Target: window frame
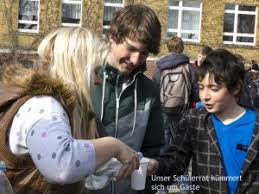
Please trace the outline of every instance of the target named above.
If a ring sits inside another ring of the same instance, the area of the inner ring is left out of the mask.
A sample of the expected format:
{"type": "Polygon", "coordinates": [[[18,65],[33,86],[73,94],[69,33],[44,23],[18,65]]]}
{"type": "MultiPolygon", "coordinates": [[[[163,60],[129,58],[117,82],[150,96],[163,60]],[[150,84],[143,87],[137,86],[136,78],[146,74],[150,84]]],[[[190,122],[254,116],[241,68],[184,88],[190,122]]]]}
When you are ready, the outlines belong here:
{"type": "Polygon", "coordinates": [[[233,31],[235,32],[224,32],[224,25],[225,21],[224,20],[223,27],[223,34],[222,41],[223,39],[223,44],[231,44],[240,45],[251,46],[255,46],[256,44],[256,35],[257,17],[257,6],[253,5],[245,5],[246,6],[250,6],[255,7],[255,11],[245,11],[239,10],[239,6],[243,6],[243,5],[230,3],[228,4],[233,4],[235,7],[235,9],[233,10],[228,9],[227,11],[224,7],[224,16],[225,14],[225,13],[229,13],[234,14],[234,27],[233,25],[234,30],[233,31]],[[245,15],[254,15],[255,17],[254,33],[253,34],[243,33],[237,33],[238,25],[238,16],[242,14],[245,15]],[[237,37],[246,37],[251,38],[251,36],[254,40],[253,43],[249,42],[241,42],[237,41],[237,37]],[[232,36],[234,40],[230,41],[224,41],[224,36],[232,36]]]}
{"type": "Polygon", "coordinates": [[[68,0],[61,0],[60,18],[60,22],[62,27],[81,27],[82,23],[82,0],[78,1],[68,0]],[[77,25],[77,23],[66,23],[62,22],[62,8],[63,4],[68,4],[72,5],[70,4],[74,5],[77,4],[75,5],[80,5],[81,9],[80,7],[80,21],[77,25]]]}
{"type": "Polygon", "coordinates": [[[103,5],[103,20],[101,21],[103,21],[102,25],[103,27],[103,31],[106,30],[108,30],[110,27],[110,25],[103,25],[104,21],[104,13],[105,7],[114,7],[118,8],[116,7],[123,8],[124,6],[124,0],[122,0],[122,3],[115,3],[105,2],[104,0],[103,5]]]}
{"type": "Polygon", "coordinates": [[[22,0],[19,0],[18,3],[17,21],[17,32],[33,33],[39,33],[39,28],[40,22],[39,24],[40,14],[40,0],[27,0],[32,2],[34,2],[32,1],[38,2],[38,9],[37,13],[38,19],[37,21],[19,20],[19,18],[20,8],[19,10],[20,2],[22,0]],[[25,29],[19,28],[19,24],[35,24],[37,25],[37,29],[25,29]]]}
{"type": "Polygon", "coordinates": [[[179,6],[170,6],[169,0],[168,1],[168,18],[169,18],[169,11],[172,10],[177,10],[178,12],[178,24],[177,29],[175,28],[169,28],[169,19],[168,19],[167,26],[167,33],[176,33],[178,37],[181,37],[183,41],[194,42],[200,42],[201,30],[201,25],[202,7],[202,2],[199,0],[200,4],[200,6],[199,8],[193,7],[187,7],[183,6],[183,1],[185,0],[179,0],[179,6]],[[182,21],[183,11],[192,11],[199,12],[199,30],[182,30],[182,21]],[[182,38],[181,35],[183,33],[190,33],[197,34],[198,38],[199,39],[190,39],[182,38]]]}

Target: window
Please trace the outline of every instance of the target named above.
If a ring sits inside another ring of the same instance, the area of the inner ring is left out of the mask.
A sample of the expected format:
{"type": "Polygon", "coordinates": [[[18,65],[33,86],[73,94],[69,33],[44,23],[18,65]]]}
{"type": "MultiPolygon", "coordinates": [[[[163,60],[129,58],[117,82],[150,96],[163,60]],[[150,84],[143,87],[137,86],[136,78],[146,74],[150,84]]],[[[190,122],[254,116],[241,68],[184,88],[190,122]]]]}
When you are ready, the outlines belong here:
{"type": "Polygon", "coordinates": [[[250,45],[255,45],[255,41],[256,17],[256,7],[254,6],[249,6],[233,4],[225,4],[224,21],[224,25],[223,42],[226,44],[250,45]]]}
{"type": "Polygon", "coordinates": [[[81,0],[62,0],[62,15],[61,20],[62,26],[80,26],[81,14],[81,7],[82,5],[81,0]]]}
{"type": "Polygon", "coordinates": [[[123,0],[104,0],[104,6],[103,23],[103,34],[105,34],[107,30],[108,28],[109,30],[109,25],[113,15],[116,11],[123,7],[123,0]]]}
{"type": "Polygon", "coordinates": [[[36,33],[38,32],[39,16],[39,0],[21,0],[19,1],[18,18],[18,28],[17,26],[18,31],[23,32],[29,32],[36,33]]]}
{"type": "Polygon", "coordinates": [[[168,24],[167,35],[170,36],[176,36],[180,37],[185,41],[199,42],[200,36],[200,32],[201,10],[201,5],[200,0],[169,0],[168,15],[168,24]]]}

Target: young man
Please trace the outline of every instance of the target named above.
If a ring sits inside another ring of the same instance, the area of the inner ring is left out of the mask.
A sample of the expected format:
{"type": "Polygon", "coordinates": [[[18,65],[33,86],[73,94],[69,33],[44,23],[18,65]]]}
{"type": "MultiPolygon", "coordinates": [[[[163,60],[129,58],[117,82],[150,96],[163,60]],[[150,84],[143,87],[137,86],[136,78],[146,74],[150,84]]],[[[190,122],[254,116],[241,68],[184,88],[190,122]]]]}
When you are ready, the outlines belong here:
{"type": "Polygon", "coordinates": [[[165,144],[168,144],[172,142],[175,136],[175,127],[179,121],[182,116],[182,112],[188,108],[190,93],[191,95],[191,71],[189,63],[189,57],[183,54],[184,48],[184,44],[181,38],[175,36],[170,38],[167,42],[167,46],[169,54],[157,61],[152,79],[157,88],[159,88],[160,94],[160,99],[162,104],[162,108],[164,123],[165,144]],[[167,81],[169,80],[175,80],[173,81],[167,81]]]}
{"type": "Polygon", "coordinates": [[[241,91],[245,73],[244,67],[238,59],[233,54],[221,48],[211,52],[203,62],[197,69],[197,74],[199,82],[199,92],[200,98],[204,105],[204,109],[193,109],[184,116],[180,123],[176,139],[173,145],[169,146],[165,152],[158,161],[154,160],[150,161],[149,166],[149,173],[153,175],[156,170],[156,175],[168,175],[173,180],[184,171],[192,157],[192,177],[188,177],[192,182],[192,187],[184,188],[191,190],[195,193],[211,193],[215,194],[224,193],[230,194],[239,193],[258,193],[259,189],[259,156],[258,152],[259,142],[259,117],[253,109],[241,106],[237,103],[237,99],[241,91]]]}
{"type": "MultiPolygon", "coordinates": [[[[145,157],[155,157],[159,154],[163,139],[163,124],[159,96],[153,85],[152,81],[147,78],[143,73],[146,68],[146,60],[149,53],[156,54],[159,52],[161,33],[161,25],[154,11],[143,5],[136,4],[127,6],[116,12],[110,24],[110,28],[107,35],[110,43],[110,51],[107,58],[107,63],[99,73],[102,78],[102,82],[94,88],[94,93],[92,97],[94,109],[102,121],[108,135],[118,138],[135,150],[142,152],[145,157]]],[[[94,193],[110,194],[108,193],[127,194],[138,193],[130,188],[130,178],[126,181],[116,181],[102,190],[94,193]]]]}
{"type": "MultiPolygon", "coordinates": [[[[183,53],[184,49],[184,43],[180,37],[172,36],[167,42],[167,47],[169,54],[157,61],[152,80],[159,89],[160,91],[160,99],[162,104],[162,108],[164,124],[165,145],[172,143],[175,137],[175,131],[180,120],[182,118],[183,112],[190,108],[191,102],[192,87],[192,83],[194,80],[194,72],[191,65],[190,66],[189,57],[183,53]]],[[[185,183],[180,181],[177,184],[179,185],[185,183]]],[[[181,194],[187,193],[185,191],[181,191],[181,194]]]]}

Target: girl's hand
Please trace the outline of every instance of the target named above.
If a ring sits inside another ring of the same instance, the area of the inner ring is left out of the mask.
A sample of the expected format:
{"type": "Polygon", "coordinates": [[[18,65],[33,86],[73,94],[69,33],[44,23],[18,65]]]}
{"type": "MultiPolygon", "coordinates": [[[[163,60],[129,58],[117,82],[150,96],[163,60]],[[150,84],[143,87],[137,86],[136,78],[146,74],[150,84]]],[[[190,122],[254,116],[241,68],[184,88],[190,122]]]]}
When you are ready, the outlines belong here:
{"type": "Polygon", "coordinates": [[[117,175],[116,179],[123,179],[131,175],[134,170],[139,168],[140,163],[138,157],[137,153],[135,151],[125,144],[121,142],[120,148],[121,146],[121,148],[117,158],[122,164],[122,168],[121,166],[118,176],[117,175]]]}

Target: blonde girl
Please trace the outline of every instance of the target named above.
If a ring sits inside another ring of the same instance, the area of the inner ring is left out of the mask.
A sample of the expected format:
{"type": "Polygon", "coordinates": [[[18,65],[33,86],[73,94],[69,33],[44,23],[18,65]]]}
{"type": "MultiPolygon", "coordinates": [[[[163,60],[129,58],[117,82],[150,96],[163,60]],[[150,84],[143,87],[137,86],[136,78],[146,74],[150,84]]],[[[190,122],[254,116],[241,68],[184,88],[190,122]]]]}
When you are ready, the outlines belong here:
{"type": "Polygon", "coordinates": [[[1,84],[1,88],[4,93],[0,93],[0,97],[5,105],[12,98],[21,103],[15,103],[7,110],[10,123],[7,123],[6,119],[0,120],[8,129],[9,133],[2,134],[9,138],[9,144],[2,143],[0,159],[5,161],[7,165],[7,173],[16,193],[72,193],[79,193],[82,187],[80,183],[86,176],[92,173],[99,167],[113,157],[117,158],[123,164],[119,173],[118,178],[123,178],[128,176],[140,164],[134,151],[119,140],[111,137],[107,137],[96,139],[95,115],[92,111],[92,107],[90,97],[90,89],[94,79],[94,69],[104,62],[107,51],[106,45],[91,32],[84,28],[59,28],[45,37],[39,46],[38,51],[39,56],[42,62],[40,66],[37,70],[31,69],[27,69],[21,66],[13,65],[7,68],[3,73],[3,78],[1,84]],[[27,158],[21,167],[17,162],[22,157],[27,158]],[[11,114],[15,108],[18,110],[15,114],[11,114]],[[16,177],[14,173],[19,173],[18,178],[11,178],[16,177]],[[7,152],[9,146],[11,153],[7,152]],[[8,99],[6,102],[2,99],[8,99]]]}

